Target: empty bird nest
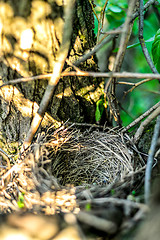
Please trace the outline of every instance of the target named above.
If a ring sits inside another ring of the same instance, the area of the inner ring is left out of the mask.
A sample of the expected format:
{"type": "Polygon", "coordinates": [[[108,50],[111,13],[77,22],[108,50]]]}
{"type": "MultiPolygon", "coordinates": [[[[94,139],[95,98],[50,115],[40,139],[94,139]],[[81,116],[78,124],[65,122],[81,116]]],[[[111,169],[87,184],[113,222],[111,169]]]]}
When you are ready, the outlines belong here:
{"type": "Polygon", "coordinates": [[[112,196],[126,196],[141,183],[144,176],[145,163],[144,158],[136,149],[129,137],[122,134],[114,129],[109,129],[102,131],[92,129],[81,131],[73,125],[67,127],[64,125],[56,130],[52,127],[38,134],[33,144],[21,155],[19,159],[14,162],[13,159],[7,160],[1,152],[1,167],[0,178],[1,182],[0,201],[1,212],[3,210],[6,212],[18,209],[20,207],[24,207],[28,209],[38,208],[50,214],[56,211],[59,207],[71,210],[76,209],[76,203],[75,198],[82,200],[90,198],[112,196]],[[62,197],[61,203],[56,202],[62,197]],[[63,198],[66,193],[68,197],[63,198]]]}

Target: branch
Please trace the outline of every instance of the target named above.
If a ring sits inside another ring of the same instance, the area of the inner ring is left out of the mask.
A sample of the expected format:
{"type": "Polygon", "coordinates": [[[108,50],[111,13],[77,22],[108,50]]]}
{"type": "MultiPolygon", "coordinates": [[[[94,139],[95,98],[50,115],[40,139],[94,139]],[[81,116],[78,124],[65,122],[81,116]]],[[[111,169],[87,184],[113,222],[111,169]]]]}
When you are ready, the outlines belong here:
{"type": "Polygon", "coordinates": [[[65,17],[65,22],[64,26],[63,33],[62,43],[59,50],[57,58],[57,61],[54,66],[52,75],[50,79],[43,97],[39,107],[38,111],[35,115],[31,124],[31,126],[23,145],[22,151],[29,146],[32,140],[34,135],[38,129],[40,125],[48,105],[57,84],[58,83],[61,76],[61,72],[62,70],[67,57],[70,45],[70,41],[72,30],[72,20],[73,16],[74,2],[76,1],[68,0],[65,8],[64,19],[65,17]]]}
{"type": "Polygon", "coordinates": [[[147,205],[146,207],[146,205],[141,203],[135,202],[129,200],[117,198],[111,197],[106,197],[102,198],[97,198],[86,200],[84,200],[77,203],[81,206],[84,205],[88,203],[99,204],[99,205],[103,204],[107,204],[111,203],[116,205],[119,206],[123,206],[128,208],[128,207],[137,209],[138,208],[139,208],[145,211],[145,212],[149,210],[147,205]]]}
{"type": "Polygon", "coordinates": [[[105,5],[104,3],[103,9],[102,9],[100,14],[100,18],[98,22],[98,27],[97,40],[97,44],[99,41],[99,37],[101,33],[101,31],[103,28],[105,14],[105,10],[108,3],[108,0],[106,0],[105,5]]]}
{"type": "Polygon", "coordinates": [[[160,106],[152,112],[148,117],[148,118],[143,121],[140,126],[136,132],[133,140],[135,144],[138,142],[143,132],[145,127],[155,118],[160,114],[160,106]]]}
{"type": "Polygon", "coordinates": [[[121,30],[122,28],[120,27],[116,29],[115,32],[116,33],[110,33],[113,35],[109,36],[107,35],[109,35],[107,32],[101,40],[96,46],[92,48],[92,50],[88,52],[81,57],[76,61],[74,63],[75,66],[79,66],[82,62],[84,62],[92,56],[102,48],[103,46],[111,41],[112,41],[112,40],[117,34],[118,33],[119,33],[123,30],[121,30]]]}
{"type": "MultiPolygon", "coordinates": [[[[131,27],[130,25],[134,8],[135,6],[136,0],[133,0],[129,6],[128,12],[127,13],[127,17],[123,27],[123,29],[120,41],[119,48],[115,61],[113,69],[113,72],[119,72],[120,69],[123,61],[124,56],[127,46],[128,42],[131,32],[131,27]]],[[[108,81],[105,87],[104,92],[106,93],[108,90],[108,88],[111,83],[113,79],[112,76],[108,81]]]]}
{"type": "Polygon", "coordinates": [[[147,48],[146,45],[143,35],[144,19],[143,13],[144,11],[143,0],[140,0],[139,13],[139,39],[143,53],[149,66],[153,73],[158,73],[158,72],[154,65],[150,56],[147,48]]]}
{"type": "Polygon", "coordinates": [[[150,198],[150,194],[151,178],[151,173],[152,169],[153,161],[154,156],[156,147],[157,145],[157,141],[159,136],[160,130],[160,114],[157,118],[156,124],[155,126],[153,135],[150,148],[147,163],[145,175],[145,201],[148,205],[150,198]]]}
{"type": "MultiPolygon", "coordinates": [[[[140,85],[145,83],[151,81],[151,79],[145,79],[137,83],[133,84],[132,83],[133,87],[129,89],[129,90],[125,92],[124,96],[125,96],[130,92],[131,92],[137,87],[140,85]]],[[[128,85],[129,85],[129,84],[128,83],[128,85]]]]}
{"type": "MultiPolygon", "coordinates": [[[[114,64],[112,72],[119,72],[121,68],[123,61],[125,53],[130,36],[132,31],[132,27],[133,25],[131,22],[132,16],[135,8],[136,0],[132,0],[129,5],[128,7],[127,16],[124,24],[123,29],[120,40],[119,48],[114,64]]],[[[113,116],[118,125],[121,126],[121,121],[120,116],[118,103],[117,101],[115,92],[116,84],[117,79],[112,77],[111,77],[106,84],[104,89],[104,93],[105,93],[108,100],[109,110],[110,108],[111,117],[113,116]]]]}
{"type": "Polygon", "coordinates": [[[156,109],[160,106],[160,101],[148,110],[135,120],[123,129],[122,132],[126,132],[128,130],[132,127],[134,126],[147,116],[156,109]]]}
{"type": "MultiPolygon", "coordinates": [[[[121,78],[127,78],[138,79],[147,78],[147,81],[156,79],[160,79],[160,74],[144,73],[125,72],[103,72],[90,72],[78,70],[79,71],[73,71],[69,72],[65,71],[61,73],[61,77],[70,76],[76,76],[87,77],[85,76],[93,77],[108,78],[112,77],[121,78]]],[[[0,89],[5,86],[8,85],[16,85],[14,84],[25,82],[38,80],[45,79],[52,77],[52,74],[46,74],[42,75],[39,75],[30,77],[20,78],[8,81],[0,86],[0,89]]],[[[123,84],[125,84],[137,86],[139,83],[135,83],[123,82],[123,84]]],[[[146,82],[146,80],[142,80],[145,81],[142,83],[146,82]]],[[[122,83],[117,82],[120,84],[122,84],[122,83]]],[[[140,84],[142,84],[141,81],[140,84]]]]}

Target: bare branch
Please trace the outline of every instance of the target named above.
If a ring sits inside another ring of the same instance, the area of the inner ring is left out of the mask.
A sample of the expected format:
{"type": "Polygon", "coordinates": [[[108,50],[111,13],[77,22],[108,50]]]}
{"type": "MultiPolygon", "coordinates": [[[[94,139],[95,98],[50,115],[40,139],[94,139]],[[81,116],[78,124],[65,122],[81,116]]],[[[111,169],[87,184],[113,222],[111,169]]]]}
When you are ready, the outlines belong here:
{"type": "MultiPolygon", "coordinates": [[[[132,17],[133,11],[135,6],[136,0],[133,0],[129,6],[129,8],[127,13],[127,17],[123,27],[123,29],[120,41],[119,48],[115,61],[113,69],[113,72],[119,72],[120,69],[122,64],[125,52],[127,47],[128,41],[129,40],[132,28],[132,26],[130,24],[132,17]]],[[[105,87],[104,92],[107,92],[108,90],[108,88],[111,83],[113,79],[112,76],[108,81],[105,87]]]]}
{"type": "Polygon", "coordinates": [[[150,148],[147,163],[145,175],[145,201],[148,205],[149,204],[150,196],[151,177],[151,174],[153,162],[155,151],[157,144],[158,139],[160,131],[160,114],[157,118],[156,124],[155,126],[153,135],[150,148]]]}
{"type": "MultiPolygon", "coordinates": [[[[121,68],[123,61],[124,57],[128,42],[129,41],[133,25],[131,21],[133,13],[135,8],[136,0],[132,0],[129,5],[128,7],[127,16],[124,24],[123,29],[120,40],[119,48],[114,64],[112,72],[119,72],[121,68]]],[[[111,77],[106,84],[104,89],[104,93],[105,93],[108,100],[108,104],[110,109],[111,116],[113,116],[118,125],[121,126],[121,121],[120,116],[118,103],[117,101],[115,92],[116,84],[117,79],[112,77],[111,77]]]]}
{"type": "MultiPolygon", "coordinates": [[[[160,79],[160,74],[141,73],[127,72],[106,72],[108,73],[102,72],[88,72],[75,69],[78,71],[74,71],[68,72],[66,71],[62,72],[61,77],[70,76],[79,76],[83,77],[84,76],[95,77],[108,78],[112,77],[121,78],[127,78],[138,79],[147,78],[147,81],[151,80],[160,79]]],[[[53,75],[51,74],[42,75],[39,75],[30,77],[20,78],[12,80],[9,81],[1,85],[0,88],[1,88],[7,85],[13,85],[19,83],[44,79],[50,78],[53,75]]],[[[122,84],[134,85],[141,84],[142,84],[142,82],[138,83],[126,83],[128,82],[122,84]]],[[[143,80],[143,82],[144,84],[146,80],[143,80]]],[[[121,84],[123,83],[119,82],[117,83],[121,84]]]]}
{"type": "MultiPolygon", "coordinates": [[[[133,84],[132,83],[133,87],[131,88],[126,92],[125,91],[125,96],[130,92],[132,92],[136,87],[140,86],[140,85],[145,83],[151,81],[151,79],[145,79],[137,83],[133,84]]],[[[129,84],[128,83],[128,85],[129,85],[129,84]]]]}
{"type": "Polygon", "coordinates": [[[128,130],[132,127],[139,123],[140,121],[146,117],[152,112],[160,106],[160,101],[144,113],[139,117],[136,119],[122,130],[122,132],[126,132],[128,130]]]}
{"type": "Polygon", "coordinates": [[[99,38],[101,33],[101,31],[103,28],[105,12],[106,7],[108,3],[108,0],[106,0],[105,5],[104,3],[103,9],[102,9],[100,14],[100,18],[98,22],[98,27],[97,40],[97,44],[99,42],[99,38]]]}
{"type": "Polygon", "coordinates": [[[144,18],[143,13],[144,11],[143,0],[140,0],[139,13],[140,13],[139,18],[139,39],[143,53],[145,57],[147,62],[151,69],[153,73],[158,73],[158,72],[154,65],[150,56],[147,48],[146,45],[143,35],[144,18]]]}
{"type": "Polygon", "coordinates": [[[133,140],[135,144],[139,141],[140,138],[143,133],[145,127],[155,118],[160,114],[160,106],[152,112],[148,117],[148,118],[143,121],[140,126],[136,132],[133,140]]]}

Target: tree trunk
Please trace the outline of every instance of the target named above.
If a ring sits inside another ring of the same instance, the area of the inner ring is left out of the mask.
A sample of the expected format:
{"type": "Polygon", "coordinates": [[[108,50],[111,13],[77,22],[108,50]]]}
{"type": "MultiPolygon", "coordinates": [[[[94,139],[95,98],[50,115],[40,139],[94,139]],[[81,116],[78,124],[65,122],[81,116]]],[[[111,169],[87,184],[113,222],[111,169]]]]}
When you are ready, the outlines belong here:
{"type": "MultiPolygon", "coordinates": [[[[25,77],[42,74],[51,73],[62,38],[64,21],[63,16],[63,0],[46,1],[34,0],[5,0],[0,2],[0,75],[1,77],[0,84],[21,77],[25,77]]],[[[14,86],[5,86],[0,89],[0,147],[4,147],[4,144],[13,142],[13,146],[19,141],[23,141],[29,129],[32,118],[37,110],[47,85],[47,80],[39,80],[18,84],[14,86]]],[[[92,78],[72,77],[63,77],[57,86],[41,126],[46,126],[52,124],[58,126],[61,121],[69,120],[75,122],[85,122],[94,123],[95,109],[95,104],[102,92],[101,80],[92,78]]],[[[93,31],[94,18],[90,4],[88,0],[77,0],[76,5],[70,51],[68,58],[72,63],[85,53],[84,52],[95,45],[95,37],[93,31]]],[[[80,65],[81,70],[93,71],[97,70],[96,58],[91,58],[80,65]]],[[[67,71],[72,68],[66,65],[67,71]]]]}

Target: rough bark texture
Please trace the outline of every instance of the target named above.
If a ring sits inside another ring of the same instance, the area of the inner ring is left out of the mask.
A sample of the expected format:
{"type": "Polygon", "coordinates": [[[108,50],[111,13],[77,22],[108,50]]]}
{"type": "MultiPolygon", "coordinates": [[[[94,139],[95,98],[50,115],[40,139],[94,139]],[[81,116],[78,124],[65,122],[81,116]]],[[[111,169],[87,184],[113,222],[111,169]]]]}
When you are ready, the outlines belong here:
{"type": "MultiPolygon", "coordinates": [[[[0,75],[1,77],[0,84],[9,80],[20,77],[24,77],[52,72],[55,59],[62,39],[64,19],[63,18],[63,0],[49,0],[45,1],[33,0],[5,0],[0,2],[0,75]]],[[[14,86],[6,86],[0,89],[0,147],[2,147],[6,141],[11,142],[23,141],[28,130],[33,116],[37,110],[45,90],[47,84],[47,80],[39,80],[26,83],[18,84],[14,86]]],[[[99,80],[91,78],[71,77],[64,77],[59,83],[56,89],[52,100],[48,108],[48,114],[45,115],[42,126],[53,124],[57,126],[59,122],[68,120],[78,122],[94,122],[95,107],[95,103],[98,99],[102,91],[102,87],[99,80]]],[[[94,21],[91,7],[88,0],[77,0],[73,28],[72,44],[68,59],[73,62],[84,54],[85,50],[89,49],[95,45],[95,37],[93,31],[93,25],[94,21]]],[[[97,64],[93,58],[80,65],[80,68],[84,70],[97,70],[97,64]]]]}

